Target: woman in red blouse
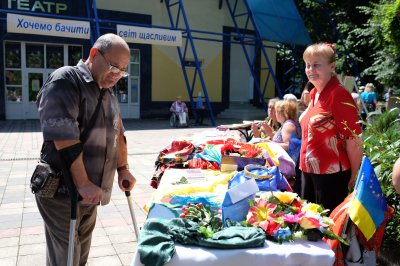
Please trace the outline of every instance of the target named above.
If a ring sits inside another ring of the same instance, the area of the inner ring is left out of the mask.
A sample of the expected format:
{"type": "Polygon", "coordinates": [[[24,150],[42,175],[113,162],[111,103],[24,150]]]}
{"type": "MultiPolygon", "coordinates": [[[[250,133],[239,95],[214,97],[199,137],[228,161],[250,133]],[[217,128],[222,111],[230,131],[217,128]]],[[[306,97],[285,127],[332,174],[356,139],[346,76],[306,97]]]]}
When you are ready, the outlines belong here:
{"type": "Polygon", "coordinates": [[[305,50],[303,57],[306,66],[305,71],[309,80],[314,86],[310,93],[311,102],[300,118],[300,122],[302,130],[302,142],[300,154],[300,168],[302,172],[302,198],[321,204],[326,208],[332,210],[344,200],[348,193],[348,189],[353,189],[363,153],[362,142],[358,135],[362,133],[358,121],[356,105],[351,95],[340,83],[335,73],[336,62],[335,58],[336,50],[331,44],[324,43],[312,44],[305,50]]]}

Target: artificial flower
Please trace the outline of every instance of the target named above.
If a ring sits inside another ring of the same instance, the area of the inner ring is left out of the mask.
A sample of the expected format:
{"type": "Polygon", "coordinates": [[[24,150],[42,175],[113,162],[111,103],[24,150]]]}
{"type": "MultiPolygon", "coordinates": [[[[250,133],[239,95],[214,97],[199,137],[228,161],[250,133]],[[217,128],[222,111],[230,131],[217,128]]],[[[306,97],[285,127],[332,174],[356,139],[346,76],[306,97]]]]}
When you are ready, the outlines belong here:
{"type": "Polygon", "coordinates": [[[304,213],[300,213],[298,214],[285,214],[283,217],[283,221],[289,223],[299,223],[301,218],[306,214],[304,213]]]}
{"type": "Polygon", "coordinates": [[[318,228],[322,226],[317,218],[304,216],[300,218],[299,223],[302,228],[307,229],[311,229],[318,228]]]}
{"type": "Polygon", "coordinates": [[[286,192],[267,192],[262,194],[254,202],[250,201],[250,208],[247,216],[247,220],[243,223],[253,226],[258,226],[266,232],[267,239],[278,242],[289,241],[296,239],[302,239],[305,237],[310,240],[316,241],[323,236],[330,239],[336,239],[347,245],[346,241],[334,233],[331,228],[333,221],[327,216],[328,212],[320,205],[302,200],[296,193],[286,192]]]}
{"type": "Polygon", "coordinates": [[[265,231],[272,230],[270,229],[277,227],[276,223],[273,219],[276,217],[273,213],[276,207],[276,205],[271,203],[267,203],[264,199],[260,199],[257,203],[256,205],[250,207],[249,211],[247,215],[247,222],[252,225],[254,226],[258,226],[264,230],[265,231]]]}
{"type": "Polygon", "coordinates": [[[201,203],[193,204],[189,202],[187,205],[182,207],[183,213],[180,214],[180,218],[184,219],[188,219],[198,223],[199,227],[199,232],[206,238],[212,238],[214,233],[220,231],[223,227],[221,216],[221,214],[212,210],[210,205],[204,205],[201,203]]]}
{"type": "Polygon", "coordinates": [[[322,207],[320,205],[313,203],[307,203],[309,204],[305,204],[301,209],[302,212],[311,212],[315,214],[320,213],[322,212],[320,211],[323,211],[322,207]]]}
{"type": "Polygon", "coordinates": [[[280,240],[286,240],[292,237],[292,233],[289,227],[285,227],[285,228],[280,227],[275,231],[273,236],[279,241],[280,240]]]}
{"type": "Polygon", "coordinates": [[[291,204],[296,197],[298,197],[299,196],[295,193],[289,192],[273,192],[274,196],[281,202],[285,204],[291,204]]]}

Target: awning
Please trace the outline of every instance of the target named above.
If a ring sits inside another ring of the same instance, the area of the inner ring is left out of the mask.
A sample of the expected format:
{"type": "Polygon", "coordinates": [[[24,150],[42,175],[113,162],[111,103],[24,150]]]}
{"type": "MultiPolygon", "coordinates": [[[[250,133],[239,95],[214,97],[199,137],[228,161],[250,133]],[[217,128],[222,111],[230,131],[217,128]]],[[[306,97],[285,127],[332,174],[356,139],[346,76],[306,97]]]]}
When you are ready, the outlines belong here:
{"type": "Polygon", "coordinates": [[[312,42],[308,32],[293,0],[247,0],[249,7],[253,14],[255,22],[262,39],[271,41],[275,41],[280,43],[302,45],[308,45],[312,42]]]}

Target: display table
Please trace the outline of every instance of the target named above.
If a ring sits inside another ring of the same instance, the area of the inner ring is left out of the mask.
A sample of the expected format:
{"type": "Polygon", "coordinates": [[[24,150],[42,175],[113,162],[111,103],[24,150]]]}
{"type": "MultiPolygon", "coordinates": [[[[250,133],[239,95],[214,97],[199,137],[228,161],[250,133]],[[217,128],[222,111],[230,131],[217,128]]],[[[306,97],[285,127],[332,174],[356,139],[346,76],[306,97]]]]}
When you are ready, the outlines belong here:
{"type": "Polygon", "coordinates": [[[253,121],[243,121],[243,123],[239,124],[235,124],[221,125],[217,127],[218,129],[223,130],[236,130],[241,132],[247,141],[251,140],[253,136],[251,129],[251,128],[253,121]]]}
{"type": "MultiPolygon", "coordinates": [[[[196,246],[185,246],[175,242],[176,251],[170,262],[164,265],[201,266],[224,266],[269,265],[275,266],[284,265],[300,265],[331,266],[335,261],[335,253],[322,241],[314,242],[303,240],[298,240],[294,242],[286,242],[282,244],[278,244],[270,241],[266,241],[263,247],[258,248],[236,249],[214,249],[196,246]]],[[[236,172],[224,172],[208,170],[194,169],[180,169],[170,168],[165,170],[158,188],[152,195],[151,203],[168,203],[170,199],[176,195],[184,195],[191,196],[200,195],[213,196],[214,202],[221,203],[228,188],[228,182],[236,172]]],[[[167,212],[163,213],[160,209],[150,209],[148,218],[167,218],[167,212]]],[[[243,129],[251,127],[251,123],[246,123],[239,125],[231,125],[228,129],[243,129]]],[[[143,265],[140,261],[139,253],[136,252],[131,264],[133,266],[143,265]]],[[[174,218],[172,214],[169,219],[174,218]]]]}
{"type": "MultiPolygon", "coordinates": [[[[182,266],[194,265],[199,266],[245,266],[243,265],[260,266],[270,265],[277,266],[292,266],[296,265],[319,266],[331,266],[335,260],[334,252],[322,241],[316,242],[312,242],[303,240],[290,243],[277,244],[268,240],[262,248],[224,250],[216,249],[209,249],[193,246],[183,246],[176,243],[176,252],[171,261],[165,265],[182,266]]],[[[139,254],[136,252],[131,265],[136,266],[143,265],[140,261],[139,254]]]]}
{"type": "MultiPolygon", "coordinates": [[[[317,266],[332,265],[335,260],[335,254],[323,241],[315,242],[302,240],[289,243],[278,244],[270,241],[266,241],[264,247],[260,248],[240,249],[223,250],[219,249],[211,249],[194,246],[184,246],[176,243],[176,252],[171,261],[167,265],[181,266],[193,265],[200,266],[202,265],[207,266],[222,265],[238,266],[249,265],[253,266],[260,265],[271,265],[275,266],[284,265],[313,265],[317,266]]],[[[159,188],[155,193],[156,197],[153,200],[158,201],[164,197],[171,194],[172,183],[178,181],[180,177],[185,176],[188,180],[189,184],[175,185],[174,187],[182,193],[182,191],[193,192],[192,190],[186,191],[192,185],[201,183],[206,184],[206,177],[185,174],[185,169],[168,169],[161,182],[159,188]]],[[[139,254],[136,252],[131,265],[133,266],[142,265],[139,258],[139,254]]],[[[223,179],[230,179],[226,175],[223,179]]],[[[199,190],[206,190],[199,187],[199,190]]],[[[207,171],[201,171],[207,173],[207,171]]]]}

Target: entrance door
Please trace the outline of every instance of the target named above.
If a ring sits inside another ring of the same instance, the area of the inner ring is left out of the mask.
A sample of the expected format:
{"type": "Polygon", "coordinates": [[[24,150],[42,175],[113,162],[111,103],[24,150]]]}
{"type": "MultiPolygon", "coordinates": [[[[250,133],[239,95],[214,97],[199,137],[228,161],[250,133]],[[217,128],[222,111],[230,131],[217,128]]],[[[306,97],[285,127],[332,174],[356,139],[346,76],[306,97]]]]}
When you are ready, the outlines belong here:
{"type": "Polygon", "coordinates": [[[36,106],[36,98],[38,93],[44,82],[47,78],[48,74],[44,68],[39,70],[28,70],[24,76],[23,87],[23,95],[27,97],[26,99],[23,99],[24,107],[25,112],[24,119],[37,119],[39,118],[36,106]]]}
{"type": "MultiPolygon", "coordinates": [[[[253,99],[253,95],[254,81],[242,47],[240,44],[231,44],[230,65],[230,102],[243,102],[247,103],[253,99]]],[[[254,56],[254,46],[246,46],[247,51],[251,60],[254,56]]]]}

